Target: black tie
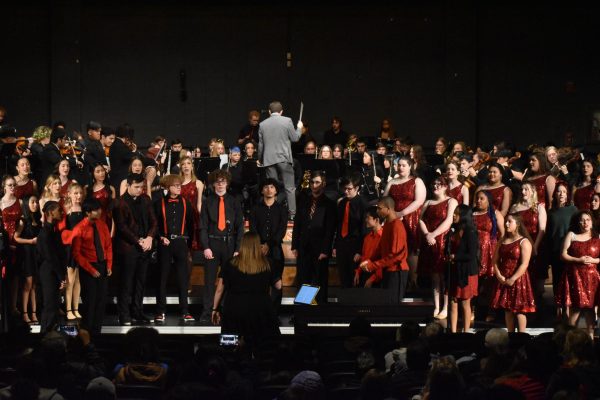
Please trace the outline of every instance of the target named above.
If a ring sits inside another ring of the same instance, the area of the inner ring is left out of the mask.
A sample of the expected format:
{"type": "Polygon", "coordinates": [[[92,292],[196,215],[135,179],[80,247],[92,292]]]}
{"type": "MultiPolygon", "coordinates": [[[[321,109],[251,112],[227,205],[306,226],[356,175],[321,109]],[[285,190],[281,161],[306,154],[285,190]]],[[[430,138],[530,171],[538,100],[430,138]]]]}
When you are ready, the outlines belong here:
{"type": "Polygon", "coordinates": [[[97,227],[95,223],[92,224],[92,225],[94,233],[94,244],[96,252],[97,258],[97,262],[100,263],[104,261],[105,261],[103,248],[99,233],[97,227]]]}

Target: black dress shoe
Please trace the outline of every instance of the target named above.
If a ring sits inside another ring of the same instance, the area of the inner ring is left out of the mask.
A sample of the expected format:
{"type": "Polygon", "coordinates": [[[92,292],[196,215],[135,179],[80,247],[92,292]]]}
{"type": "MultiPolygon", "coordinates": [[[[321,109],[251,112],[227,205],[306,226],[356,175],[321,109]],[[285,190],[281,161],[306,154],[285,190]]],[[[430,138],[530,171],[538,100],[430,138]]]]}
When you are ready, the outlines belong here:
{"type": "Polygon", "coordinates": [[[132,320],[129,318],[119,318],[119,324],[122,326],[131,326],[132,324],[132,320]]]}
{"type": "Polygon", "coordinates": [[[154,318],[148,315],[142,313],[142,314],[135,315],[133,318],[133,322],[140,323],[152,323],[154,322],[154,318]]]}

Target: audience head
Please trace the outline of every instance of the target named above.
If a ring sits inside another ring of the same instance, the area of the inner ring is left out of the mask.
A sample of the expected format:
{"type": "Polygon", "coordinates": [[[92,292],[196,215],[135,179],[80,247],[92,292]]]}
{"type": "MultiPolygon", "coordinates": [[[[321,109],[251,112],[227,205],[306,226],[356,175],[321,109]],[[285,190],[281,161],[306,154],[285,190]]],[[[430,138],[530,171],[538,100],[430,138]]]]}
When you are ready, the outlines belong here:
{"type": "Polygon", "coordinates": [[[508,333],[505,329],[499,328],[492,328],[486,333],[485,338],[485,346],[492,352],[496,354],[507,354],[509,347],[509,338],[508,333]]]}
{"type": "Polygon", "coordinates": [[[463,393],[465,388],[465,384],[456,364],[450,357],[442,357],[433,361],[431,370],[428,375],[426,384],[424,390],[424,398],[431,400],[458,400],[463,398],[463,393]]]}
{"type": "Polygon", "coordinates": [[[85,400],[114,400],[117,398],[116,393],[116,388],[114,383],[108,379],[104,377],[98,377],[91,380],[87,386],[85,392],[85,400]]]}
{"type": "Polygon", "coordinates": [[[305,370],[300,372],[292,378],[291,382],[289,387],[303,393],[308,394],[317,398],[323,397],[325,394],[325,387],[323,381],[321,377],[317,372],[309,370],[305,370]]]}

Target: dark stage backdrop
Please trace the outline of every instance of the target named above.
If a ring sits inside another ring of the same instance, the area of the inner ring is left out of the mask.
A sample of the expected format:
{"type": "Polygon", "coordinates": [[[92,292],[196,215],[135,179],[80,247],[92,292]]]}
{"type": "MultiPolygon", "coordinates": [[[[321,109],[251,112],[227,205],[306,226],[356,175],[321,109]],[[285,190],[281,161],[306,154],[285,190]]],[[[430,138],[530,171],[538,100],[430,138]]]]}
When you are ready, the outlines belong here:
{"type": "Polygon", "coordinates": [[[573,131],[579,144],[590,140],[593,110],[600,110],[600,72],[598,10],[576,4],[563,8],[514,5],[466,7],[452,1],[387,3],[311,6],[285,3],[209,5],[182,1],[93,2],[89,1],[20,2],[4,8],[0,30],[3,44],[0,83],[0,103],[9,109],[8,120],[28,137],[35,126],[65,119],[69,129],[81,129],[90,118],[113,127],[125,121],[135,126],[138,144],[145,145],[155,134],[181,138],[186,144],[204,144],[215,135],[233,142],[250,109],[264,110],[272,99],[282,100],[286,114],[296,119],[301,99],[305,104],[305,118],[313,135],[319,138],[335,114],[342,118],[345,130],[362,135],[376,134],[382,117],[390,118],[397,133],[430,147],[437,136],[466,140],[470,144],[490,145],[494,140],[508,139],[520,146],[533,142],[561,144],[566,131],[573,131]],[[291,54],[291,68],[286,65],[286,54],[291,54]]]}

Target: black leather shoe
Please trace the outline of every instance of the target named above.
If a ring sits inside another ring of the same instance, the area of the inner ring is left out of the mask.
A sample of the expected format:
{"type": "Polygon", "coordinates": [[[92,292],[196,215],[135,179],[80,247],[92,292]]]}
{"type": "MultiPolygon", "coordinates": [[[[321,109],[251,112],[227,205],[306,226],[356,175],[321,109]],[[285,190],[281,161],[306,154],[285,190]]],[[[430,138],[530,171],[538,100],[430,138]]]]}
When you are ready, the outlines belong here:
{"type": "Polygon", "coordinates": [[[132,324],[132,320],[129,318],[119,318],[119,324],[122,326],[131,326],[132,324]]]}

